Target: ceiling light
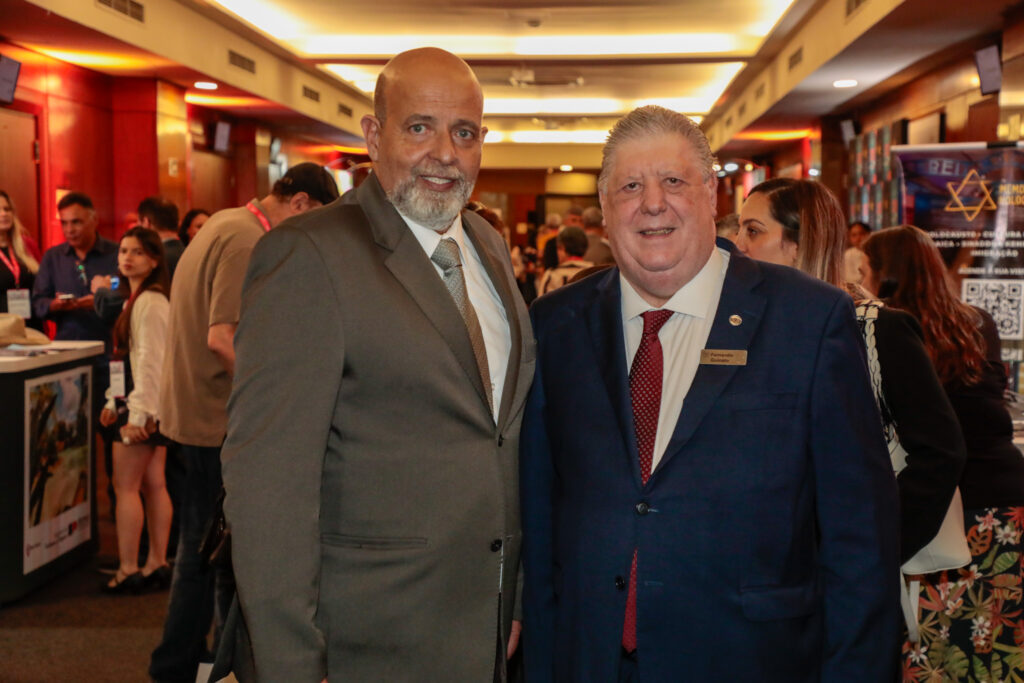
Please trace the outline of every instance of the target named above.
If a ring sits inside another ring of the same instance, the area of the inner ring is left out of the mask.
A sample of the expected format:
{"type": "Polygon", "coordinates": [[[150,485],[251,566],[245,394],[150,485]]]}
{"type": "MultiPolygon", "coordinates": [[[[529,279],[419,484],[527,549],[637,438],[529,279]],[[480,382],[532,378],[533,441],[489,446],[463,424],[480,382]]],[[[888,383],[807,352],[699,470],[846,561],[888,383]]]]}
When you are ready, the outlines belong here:
{"type": "Polygon", "coordinates": [[[565,172],[569,172],[573,171],[573,166],[569,164],[564,164],[559,167],[559,171],[565,172]]]}
{"type": "Polygon", "coordinates": [[[622,101],[614,98],[486,98],[484,105],[484,115],[549,114],[616,114],[628,111],[629,107],[624,107],[622,101]]]}
{"type": "Polygon", "coordinates": [[[509,142],[523,144],[603,144],[606,140],[608,132],[605,128],[598,130],[522,130],[506,132],[489,131],[485,139],[485,143],[509,142]]]}
{"type": "Polygon", "coordinates": [[[213,95],[209,95],[197,93],[186,93],[184,99],[186,103],[217,108],[251,108],[274,107],[265,100],[255,97],[233,97],[213,95]]]}
{"type": "Polygon", "coordinates": [[[193,85],[196,89],[209,91],[218,90],[218,84],[214,82],[206,81],[196,81],[193,85]]]}
{"type": "Polygon", "coordinates": [[[812,168],[808,169],[808,175],[811,177],[818,177],[820,174],[820,170],[816,168],[812,168]]]}
{"type": "Polygon", "coordinates": [[[753,171],[755,169],[754,168],[753,164],[749,163],[748,163],[744,165],[744,171],[749,172],[753,171]]]}
{"type": "Polygon", "coordinates": [[[858,85],[858,81],[854,79],[841,79],[833,82],[833,87],[839,89],[856,87],[858,85]]]}
{"type": "Polygon", "coordinates": [[[712,169],[716,172],[720,171],[721,169],[721,165],[717,163],[716,163],[712,165],[712,169]]]}
{"type": "Polygon", "coordinates": [[[776,130],[746,131],[738,133],[733,136],[733,140],[758,141],[779,141],[796,140],[811,137],[814,132],[809,129],[800,129],[796,130],[776,130]]]}
{"type": "Polygon", "coordinates": [[[739,165],[734,162],[728,162],[723,166],[723,170],[727,173],[731,173],[736,171],[739,169],[739,165]]]}

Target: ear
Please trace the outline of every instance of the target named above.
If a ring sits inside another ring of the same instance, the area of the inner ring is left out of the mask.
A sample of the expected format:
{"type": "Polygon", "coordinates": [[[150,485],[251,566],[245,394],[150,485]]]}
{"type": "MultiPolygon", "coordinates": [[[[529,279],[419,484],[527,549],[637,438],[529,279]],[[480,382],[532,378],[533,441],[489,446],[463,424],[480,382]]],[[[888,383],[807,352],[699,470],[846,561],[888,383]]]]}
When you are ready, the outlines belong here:
{"type": "Polygon", "coordinates": [[[361,120],[361,126],[367,145],[368,154],[373,162],[377,162],[378,156],[382,123],[373,115],[367,114],[361,120]]]}
{"type": "Polygon", "coordinates": [[[786,264],[796,268],[799,258],[799,247],[798,243],[783,239],[782,242],[782,251],[786,258],[791,262],[786,264]]]}
{"type": "Polygon", "coordinates": [[[291,215],[297,215],[305,212],[314,207],[308,193],[301,191],[296,193],[289,198],[288,205],[291,215]]]}
{"type": "Polygon", "coordinates": [[[489,130],[486,126],[482,126],[480,130],[479,141],[480,139],[481,145],[485,140],[486,136],[489,131],[489,130]]]}
{"type": "Polygon", "coordinates": [[[705,182],[712,211],[712,215],[717,215],[717,192],[718,178],[716,174],[712,173],[706,182],[705,182]]]}

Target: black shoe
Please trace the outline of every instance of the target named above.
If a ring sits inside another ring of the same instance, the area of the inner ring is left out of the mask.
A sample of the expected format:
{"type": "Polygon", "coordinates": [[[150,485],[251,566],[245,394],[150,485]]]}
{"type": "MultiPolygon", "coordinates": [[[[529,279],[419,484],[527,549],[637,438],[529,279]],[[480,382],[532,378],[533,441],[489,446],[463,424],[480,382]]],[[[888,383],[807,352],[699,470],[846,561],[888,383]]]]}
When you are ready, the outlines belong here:
{"type": "Polygon", "coordinates": [[[169,589],[172,579],[173,574],[172,569],[169,565],[164,565],[147,574],[141,574],[143,587],[146,591],[163,591],[169,589]]]}
{"type": "Polygon", "coordinates": [[[110,582],[105,582],[101,584],[100,589],[102,593],[113,595],[117,595],[138,594],[144,586],[145,581],[141,573],[137,572],[129,575],[124,575],[119,571],[110,582]]]}

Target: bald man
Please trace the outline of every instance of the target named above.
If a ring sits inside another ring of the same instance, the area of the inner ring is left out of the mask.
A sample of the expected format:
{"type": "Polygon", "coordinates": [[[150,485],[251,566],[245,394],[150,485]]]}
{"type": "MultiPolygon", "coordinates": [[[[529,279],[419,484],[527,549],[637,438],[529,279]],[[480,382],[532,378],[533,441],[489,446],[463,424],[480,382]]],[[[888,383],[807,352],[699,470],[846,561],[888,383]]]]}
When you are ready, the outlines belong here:
{"type": "Polygon", "coordinates": [[[259,681],[502,681],[519,632],[513,628],[520,546],[517,463],[520,416],[533,373],[533,337],[505,247],[497,232],[472,212],[462,212],[478,174],[483,137],[481,88],[468,65],[450,53],[430,48],[401,53],[388,63],[377,82],[374,113],[361,121],[375,172],[340,201],[276,228],[256,245],[245,284],[242,316],[235,340],[237,364],[222,464],[238,591],[259,681]]]}

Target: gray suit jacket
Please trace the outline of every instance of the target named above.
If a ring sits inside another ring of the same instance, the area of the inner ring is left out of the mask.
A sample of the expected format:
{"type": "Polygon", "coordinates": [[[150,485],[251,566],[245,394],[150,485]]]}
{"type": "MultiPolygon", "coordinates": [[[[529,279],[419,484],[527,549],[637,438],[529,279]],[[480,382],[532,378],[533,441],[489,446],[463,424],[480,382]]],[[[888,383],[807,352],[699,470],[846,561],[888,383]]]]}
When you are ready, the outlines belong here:
{"type": "Polygon", "coordinates": [[[465,325],[441,278],[373,176],[355,192],[355,201],[340,201],[288,221],[266,235],[255,247],[246,280],[241,320],[236,339],[237,367],[223,458],[227,516],[233,531],[233,565],[260,681],[319,681],[326,674],[334,681],[491,681],[498,647],[507,638],[511,625],[520,550],[517,462],[522,407],[534,372],[534,340],[501,237],[475,214],[463,213],[463,224],[503,302],[511,333],[511,356],[497,422],[491,416],[465,325]]]}

